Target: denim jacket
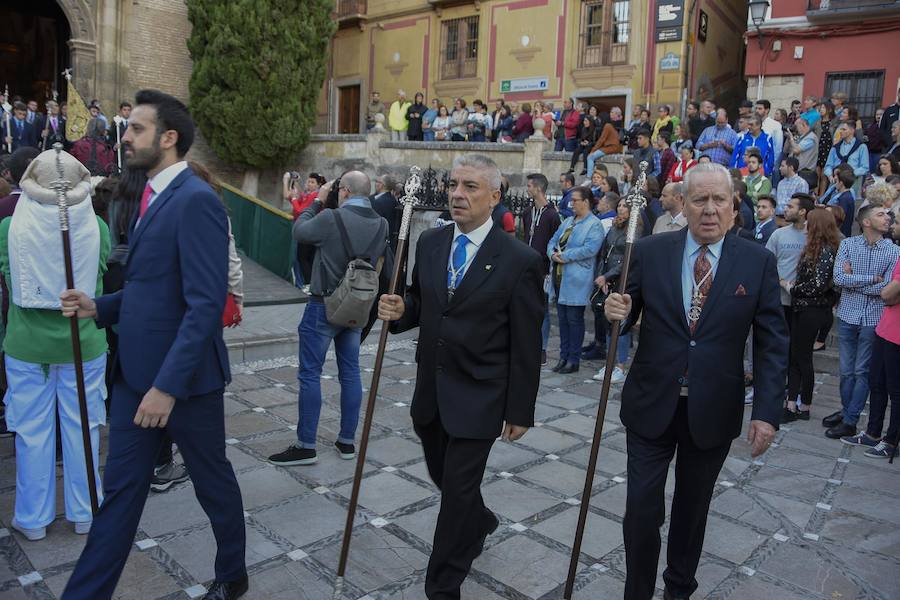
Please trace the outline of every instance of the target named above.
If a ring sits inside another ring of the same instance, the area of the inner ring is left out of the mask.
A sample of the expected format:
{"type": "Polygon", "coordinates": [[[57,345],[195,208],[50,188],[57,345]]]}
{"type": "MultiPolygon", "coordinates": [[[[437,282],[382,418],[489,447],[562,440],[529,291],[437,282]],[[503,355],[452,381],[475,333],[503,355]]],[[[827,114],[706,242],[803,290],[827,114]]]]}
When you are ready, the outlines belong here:
{"type": "Polygon", "coordinates": [[[558,294],[557,302],[564,305],[583,306],[588,304],[593,287],[595,259],[605,236],[601,221],[592,214],[576,223],[574,217],[568,217],[559,227],[547,246],[547,254],[550,258],[555,252],[560,238],[567,229],[574,228],[562,253],[563,263],[561,285],[558,294]]]}

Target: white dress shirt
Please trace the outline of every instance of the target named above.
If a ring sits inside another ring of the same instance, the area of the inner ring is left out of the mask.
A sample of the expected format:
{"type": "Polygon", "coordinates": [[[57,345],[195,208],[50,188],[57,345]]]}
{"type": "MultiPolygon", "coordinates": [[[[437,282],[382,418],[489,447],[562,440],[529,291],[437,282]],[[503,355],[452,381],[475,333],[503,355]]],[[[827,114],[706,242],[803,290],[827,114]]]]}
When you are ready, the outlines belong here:
{"type": "MultiPolygon", "coordinates": [[[[164,169],[148,180],[148,184],[151,186],[152,192],[148,200],[148,210],[155,200],[171,183],[180,173],[189,167],[186,161],[180,161],[164,169]]],[[[141,219],[139,218],[136,225],[140,225],[141,219]]]]}
{"type": "MultiPolygon", "coordinates": [[[[485,222],[477,228],[467,234],[465,234],[469,241],[465,248],[466,252],[466,258],[465,267],[457,281],[457,288],[460,285],[471,265],[474,261],[478,251],[494,225],[493,220],[489,217],[485,222]]],[[[453,240],[451,244],[451,251],[448,260],[448,273],[451,269],[454,252],[458,245],[458,238],[463,234],[458,225],[454,224],[454,231],[453,240]]]]}

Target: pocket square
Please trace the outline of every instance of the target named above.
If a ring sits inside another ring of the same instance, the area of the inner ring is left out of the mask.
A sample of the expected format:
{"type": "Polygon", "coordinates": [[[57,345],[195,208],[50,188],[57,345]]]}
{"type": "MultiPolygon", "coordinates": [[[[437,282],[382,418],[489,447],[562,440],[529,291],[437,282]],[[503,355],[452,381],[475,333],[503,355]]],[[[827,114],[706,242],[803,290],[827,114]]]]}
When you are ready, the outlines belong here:
{"type": "Polygon", "coordinates": [[[737,296],[746,296],[746,291],[743,285],[739,284],[735,291],[734,295],[737,296]]]}

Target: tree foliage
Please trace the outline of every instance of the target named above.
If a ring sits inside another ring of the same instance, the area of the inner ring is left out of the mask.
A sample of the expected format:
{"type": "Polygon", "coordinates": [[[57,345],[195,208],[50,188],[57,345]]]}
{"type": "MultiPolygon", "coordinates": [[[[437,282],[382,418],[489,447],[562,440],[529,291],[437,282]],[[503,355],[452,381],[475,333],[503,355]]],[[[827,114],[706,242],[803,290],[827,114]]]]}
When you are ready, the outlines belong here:
{"type": "Polygon", "coordinates": [[[193,29],[187,45],[194,64],[190,84],[191,109],[198,126],[217,155],[227,162],[250,168],[261,168],[280,164],[298,152],[309,142],[310,130],[316,118],[318,99],[326,73],[329,41],[335,30],[335,24],[331,17],[334,0],[186,0],[193,29]]]}

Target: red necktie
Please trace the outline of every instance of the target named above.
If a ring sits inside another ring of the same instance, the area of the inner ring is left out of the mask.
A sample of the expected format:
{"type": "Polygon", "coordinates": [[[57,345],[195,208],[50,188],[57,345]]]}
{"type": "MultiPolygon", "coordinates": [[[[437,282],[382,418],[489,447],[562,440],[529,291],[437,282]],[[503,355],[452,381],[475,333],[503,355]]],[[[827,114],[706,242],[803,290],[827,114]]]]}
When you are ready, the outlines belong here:
{"type": "Polygon", "coordinates": [[[139,218],[143,218],[148,208],[150,198],[153,192],[152,188],[149,182],[146,185],[143,193],[141,199],[139,211],[139,218]]]}
{"type": "MultiPolygon", "coordinates": [[[[712,268],[708,258],[707,259],[708,245],[702,245],[694,265],[694,279],[699,288],[700,300],[699,307],[701,311],[712,286],[712,276],[710,272],[712,268]]],[[[693,333],[699,319],[690,323],[690,327],[691,333],[693,333]]]]}

